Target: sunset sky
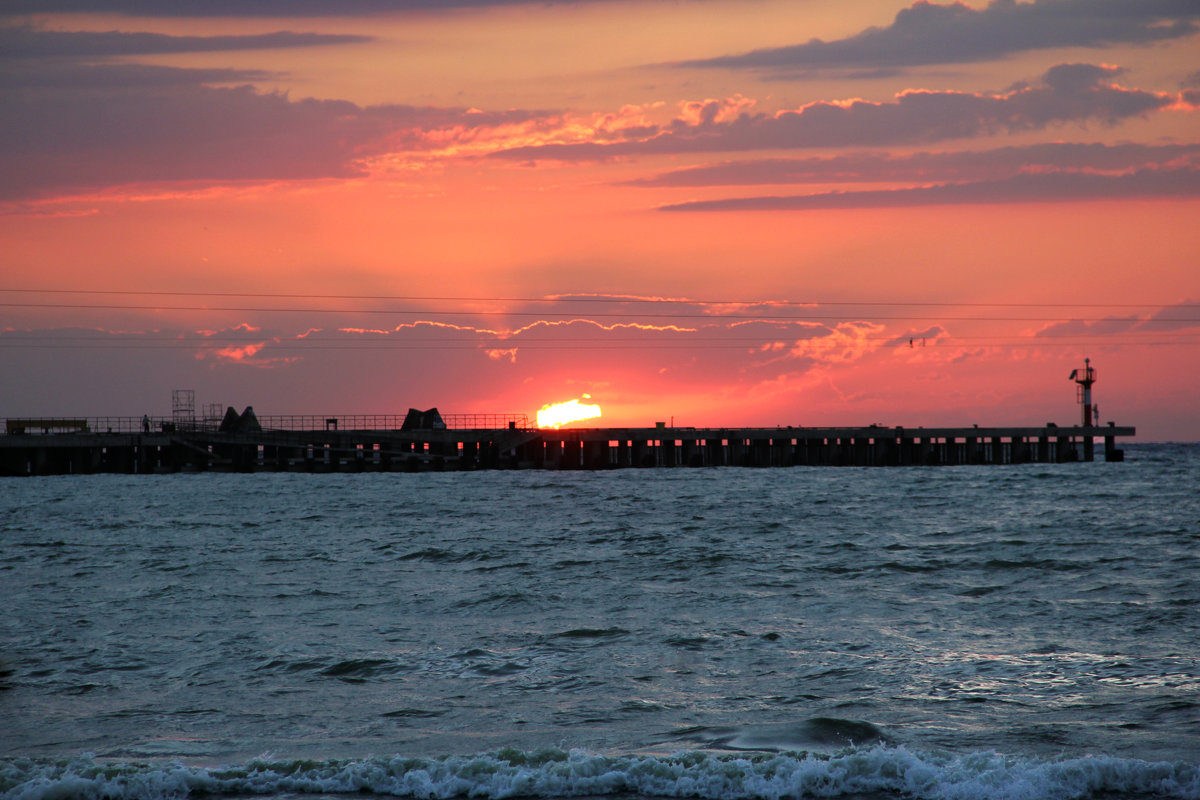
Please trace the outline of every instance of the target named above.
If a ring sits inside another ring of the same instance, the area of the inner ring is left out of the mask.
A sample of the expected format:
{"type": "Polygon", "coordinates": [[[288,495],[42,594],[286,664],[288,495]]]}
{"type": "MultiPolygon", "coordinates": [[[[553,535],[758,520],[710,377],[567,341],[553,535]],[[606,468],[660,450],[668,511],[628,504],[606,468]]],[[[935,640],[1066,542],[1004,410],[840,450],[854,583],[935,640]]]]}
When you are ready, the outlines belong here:
{"type": "Polygon", "coordinates": [[[1069,372],[1091,357],[1100,421],[1137,426],[1140,440],[1200,439],[1200,4],[1193,0],[1050,0],[953,3],[876,0],[542,0],[5,0],[0,14],[0,416],[169,415],[172,388],[195,389],[197,404],[252,405],[259,414],[397,413],[436,406],[445,413],[529,413],[548,403],[590,397],[607,425],[1034,425],[1080,419],[1069,372]]]}

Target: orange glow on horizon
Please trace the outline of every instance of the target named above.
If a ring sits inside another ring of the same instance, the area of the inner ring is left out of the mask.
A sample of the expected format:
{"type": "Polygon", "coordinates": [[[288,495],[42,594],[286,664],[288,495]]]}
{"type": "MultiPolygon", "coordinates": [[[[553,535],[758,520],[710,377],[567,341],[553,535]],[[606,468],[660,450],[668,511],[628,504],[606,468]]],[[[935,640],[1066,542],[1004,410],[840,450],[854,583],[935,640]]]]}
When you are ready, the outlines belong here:
{"type": "MultiPolygon", "coordinates": [[[[573,400],[561,403],[544,405],[537,413],[537,428],[559,428],[563,425],[571,422],[601,417],[601,410],[599,406],[594,404],[581,404],[577,398],[573,400]]],[[[583,399],[591,399],[588,395],[584,394],[583,399]]]]}

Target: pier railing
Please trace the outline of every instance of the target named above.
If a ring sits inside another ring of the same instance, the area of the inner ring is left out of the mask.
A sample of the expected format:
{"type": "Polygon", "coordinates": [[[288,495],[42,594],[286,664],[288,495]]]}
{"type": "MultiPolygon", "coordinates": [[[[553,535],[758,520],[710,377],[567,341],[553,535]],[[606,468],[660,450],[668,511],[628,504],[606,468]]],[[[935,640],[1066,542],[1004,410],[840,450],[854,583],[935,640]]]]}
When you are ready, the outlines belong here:
{"type": "MultiPolygon", "coordinates": [[[[196,418],[108,416],[104,417],[43,417],[7,418],[4,430],[6,434],[46,434],[75,432],[114,433],[217,431],[223,420],[214,418],[196,418]]],[[[407,415],[402,414],[352,415],[264,415],[256,417],[264,430],[296,431],[335,430],[400,430],[407,415]]],[[[513,427],[524,430],[529,427],[528,416],[524,414],[466,413],[441,415],[447,429],[473,429],[498,430],[513,427]]]]}
{"type": "MultiPolygon", "coordinates": [[[[8,434],[100,433],[120,433],[159,432],[170,429],[174,421],[169,417],[38,417],[36,418],[7,418],[4,432],[8,434]]],[[[189,421],[188,429],[208,429],[201,421],[189,421]]],[[[210,428],[214,431],[219,424],[219,420],[210,428]]]]}
{"type": "MultiPolygon", "coordinates": [[[[400,430],[407,416],[403,414],[360,415],[258,415],[258,421],[264,430],[304,431],[321,430],[400,430]]],[[[467,413],[463,414],[442,414],[442,419],[448,429],[483,429],[492,430],[505,429],[513,426],[524,429],[528,427],[528,417],[524,414],[467,413]]]]}

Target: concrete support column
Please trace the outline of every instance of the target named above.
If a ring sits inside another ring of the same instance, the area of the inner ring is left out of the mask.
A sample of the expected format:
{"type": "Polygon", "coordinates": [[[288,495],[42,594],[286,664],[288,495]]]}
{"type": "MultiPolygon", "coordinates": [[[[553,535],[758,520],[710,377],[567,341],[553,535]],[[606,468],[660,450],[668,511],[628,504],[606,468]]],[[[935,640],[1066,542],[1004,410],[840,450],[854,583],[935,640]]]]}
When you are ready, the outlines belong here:
{"type": "Polygon", "coordinates": [[[471,452],[474,465],[485,469],[501,469],[503,458],[499,442],[490,441],[483,443],[474,443],[471,452]]]}
{"type": "Polygon", "coordinates": [[[23,447],[17,448],[0,448],[0,476],[16,477],[30,475],[30,458],[29,449],[23,447]]]}
{"type": "Polygon", "coordinates": [[[1077,460],[1077,454],[1069,437],[1065,436],[1058,436],[1056,440],[1056,461],[1060,463],[1077,460]]]}
{"type": "Polygon", "coordinates": [[[582,449],[580,441],[563,441],[563,447],[562,458],[560,464],[560,468],[577,469],[582,465],[582,449]]]}
{"type": "Polygon", "coordinates": [[[876,439],[876,453],[874,465],[879,466],[893,466],[897,464],[897,446],[895,440],[889,436],[876,439]]]}
{"type": "Polygon", "coordinates": [[[239,472],[254,472],[257,460],[257,446],[253,445],[238,445],[233,448],[232,456],[233,470],[239,472]]]}
{"type": "Polygon", "coordinates": [[[140,474],[149,474],[155,472],[156,460],[156,448],[143,444],[137,447],[137,462],[136,471],[140,474]]]}
{"type": "Polygon", "coordinates": [[[610,466],[610,460],[608,454],[608,445],[607,441],[589,441],[582,443],[583,454],[583,466],[589,469],[596,469],[605,468],[610,466]]]}
{"type": "Polygon", "coordinates": [[[544,467],[545,461],[545,445],[543,440],[539,439],[521,446],[520,459],[536,468],[540,468],[544,467]]]}
{"type": "Polygon", "coordinates": [[[476,441],[462,441],[459,456],[461,469],[472,469],[484,465],[481,463],[485,460],[483,453],[490,448],[491,443],[481,445],[481,443],[476,441]]]}
{"type": "Polygon", "coordinates": [[[1124,453],[1122,449],[1118,449],[1115,445],[1115,437],[1107,435],[1104,439],[1105,461],[1110,462],[1120,462],[1124,460],[1124,453]]]}

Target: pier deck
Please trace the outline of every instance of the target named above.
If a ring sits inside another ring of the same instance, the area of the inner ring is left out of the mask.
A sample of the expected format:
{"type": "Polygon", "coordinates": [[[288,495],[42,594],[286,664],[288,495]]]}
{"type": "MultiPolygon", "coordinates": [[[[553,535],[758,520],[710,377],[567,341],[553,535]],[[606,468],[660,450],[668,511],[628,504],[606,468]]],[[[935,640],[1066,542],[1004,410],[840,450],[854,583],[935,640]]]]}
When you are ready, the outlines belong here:
{"type": "Polygon", "coordinates": [[[822,466],[922,466],[982,464],[1052,463],[1095,460],[1098,440],[1106,461],[1124,460],[1115,439],[1135,436],[1135,428],[1126,426],[958,427],[939,428],[867,427],[692,428],[688,427],[533,429],[516,427],[428,430],[356,429],[332,423],[315,430],[271,429],[246,432],[222,432],[210,426],[191,426],[136,420],[130,425],[71,425],[68,431],[39,419],[37,426],[10,423],[0,441],[0,476],[99,473],[158,473],[188,471],[272,471],[345,472],[500,469],[589,469],[735,466],[752,467],[822,466]]]}

